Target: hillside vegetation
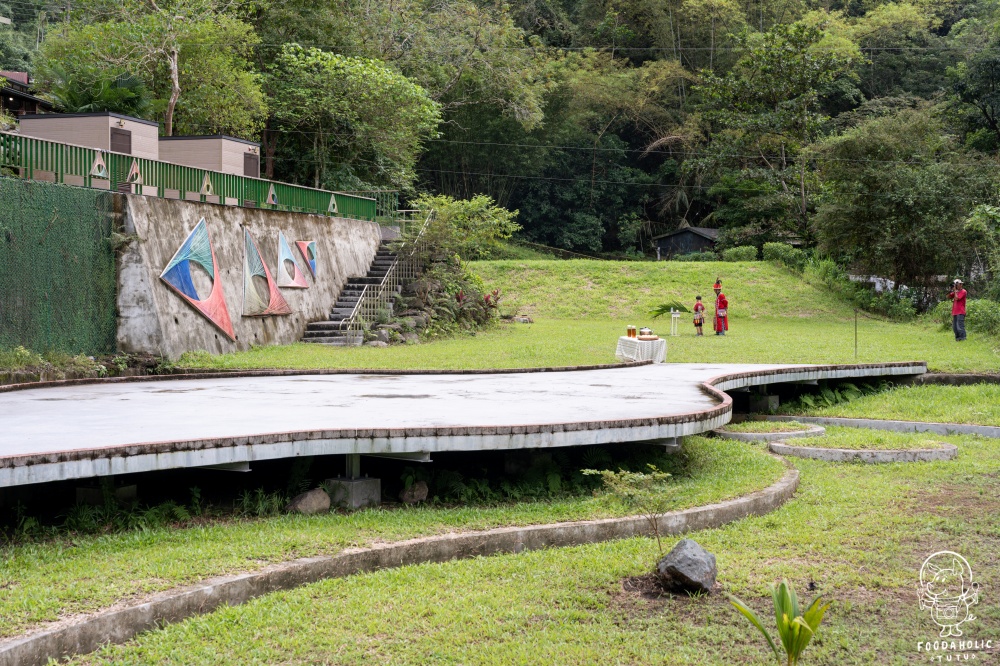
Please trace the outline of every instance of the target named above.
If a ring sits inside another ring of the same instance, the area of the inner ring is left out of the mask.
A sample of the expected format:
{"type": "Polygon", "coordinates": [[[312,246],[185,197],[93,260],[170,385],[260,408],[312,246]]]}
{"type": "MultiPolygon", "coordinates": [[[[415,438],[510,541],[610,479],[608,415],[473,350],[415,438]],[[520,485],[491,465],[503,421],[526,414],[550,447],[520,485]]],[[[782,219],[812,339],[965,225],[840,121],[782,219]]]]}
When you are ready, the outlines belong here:
{"type": "Polygon", "coordinates": [[[730,306],[730,316],[734,319],[775,317],[853,319],[853,307],[822,287],[812,285],[785,269],[766,262],[624,262],[589,260],[543,261],[504,260],[474,262],[473,267],[490,287],[500,287],[504,294],[504,310],[516,309],[523,314],[560,319],[649,319],[648,313],[656,305],[677,300],[690,309],[700,294],[708,310],[714,305],[713,285],[716,278],[721,278],[730,306]]]}

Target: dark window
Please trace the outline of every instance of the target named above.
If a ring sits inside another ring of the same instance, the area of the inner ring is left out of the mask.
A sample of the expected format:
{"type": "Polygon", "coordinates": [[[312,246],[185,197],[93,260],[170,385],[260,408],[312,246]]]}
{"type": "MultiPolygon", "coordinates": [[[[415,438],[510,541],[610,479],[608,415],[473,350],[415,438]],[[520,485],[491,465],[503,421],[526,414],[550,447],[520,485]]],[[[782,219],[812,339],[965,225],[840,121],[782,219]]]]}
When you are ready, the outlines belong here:
{"type": "Polygon", "coordinates": [[[117,153],[132,154],[132,135],[131,131],[115,128],[111,128],[110,132],[110,150],[117,153]]]}
{"type": "Polygon", "coordinates": [[[259,156],[251,153],[244,153],[244,176],[258,178],[260,173],[260,163],[259,156]]]}

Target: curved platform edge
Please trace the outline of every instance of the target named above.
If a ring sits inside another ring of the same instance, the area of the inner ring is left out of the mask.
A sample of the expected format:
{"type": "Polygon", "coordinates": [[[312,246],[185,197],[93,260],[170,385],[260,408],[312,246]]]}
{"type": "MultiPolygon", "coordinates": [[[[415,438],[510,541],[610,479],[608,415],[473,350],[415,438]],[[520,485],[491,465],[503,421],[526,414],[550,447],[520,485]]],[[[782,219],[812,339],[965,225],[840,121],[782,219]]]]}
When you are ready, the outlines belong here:
{"type": "Polygon", "coordinates": [[[696,386],[719,402],[706,410],[650,418],[532,425],[320,430],[264,433],[247,436],[209,438],[183,441],[151,442],[10,456],[0,460],[0,487],[161,470],[247,462],[303,456],[348,454],[425,453],[449,451],[501,450],[577,446],[671,439],[704,433],[729,423],[732,415],[732,400],[725,390],[776,383],[846,378],[915,376],[927,372],[924,362],[778,367],[718,375],[696,386]]]}
{"type": "MultiPolygon", "coordinates": [[[[260,571],[213,578],[199,584],[164,592],[124,607],[110,609],[63,622],[56,628],[40,630],[23,637],[0,643],[0,666],[40,666],[65,657],[93,652],[110,643],[123,643],[140,633],[227,606],[240,605],[260,596],[324,580],[402,566],[523,552],[545,548],[575,546],[641,536],[652,536],[652,529],[646,517],[632,517],[505,528],[420,538],[361,549],[350,549],[336,555],[306,558],[270,566],[260,571]]],[[[709,505],[663,514],[658,525],[661,536],[713,528],[751,516],[764,515],[780,507],[794,495],[799,483],[799,472],[786,462],[787,472],[775,484],[745,496],[709,505]]]]}

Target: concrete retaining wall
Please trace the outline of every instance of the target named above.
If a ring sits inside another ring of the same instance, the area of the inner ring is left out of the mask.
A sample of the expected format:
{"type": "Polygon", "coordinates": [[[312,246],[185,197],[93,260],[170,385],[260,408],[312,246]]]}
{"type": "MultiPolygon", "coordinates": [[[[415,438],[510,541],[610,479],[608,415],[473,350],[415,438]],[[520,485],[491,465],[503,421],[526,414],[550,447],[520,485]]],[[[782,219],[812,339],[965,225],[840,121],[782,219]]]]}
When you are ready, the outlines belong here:
{"type": "MultiPolygon", "coordinates": [[[[230,605],[237,605],[271,592],[290,589],[319,580],[408,565],[499,554],[506,554],[551,547],[565,547],[652,534],[649,522],[642,516],[533,526],[504,528],[423,538],[369,548],[348,550],[336,555],[300,559],[270,567],[258,572],[214,578],[199,584],[162,593],[140,603],[121,608],[99,612],[59,626],[0,644],[0,666],[39,666],[66,656],[91,652],[108,643],[122,643],[141,632],[230,605]]],[[[660,534],[672,535],[715,527],[750,516],[770,513],[791,498],[798,487],[798,471],[790,468],[777,483],[764,490],[726,502],[665,514],[659,521],[660,534]]]]}
{"type": "Polygon", "coordinates": [[[771,442],[768,447],[772,452],[781,455],[822,460],[830,462],[857,462],[874,464],[883,463],[906,462],[925,462],[951,460],[957,456],[958,451],[956,446],[949,444],[942,444],[941,448],[929,449],[894,450],[862,450],[791,446],[782,442],[771,442]]]}
{"type": "Polygon", "coordinates": [[[128,195],[125,231],[139,238],[127,246],[119,259],[118,284],[118,346],[121,351],[149,353],[175,359],[186,351],[199,350],[220,353],[249,349],[253,345],[282,344],[299,341],[308,322],[326,318],[347,278],[366,274],[382,236],[376,223],[313,215],[198,203],[128,195]],[[158,278],[161,272],[203,216],[215,251],[226,301],[237,339],[232,342],[158,278]],[[243,317],[243,295],[244,227],[250,230],[273,277],[277,280],[278,232],[283,232],[310,288],[280,290],[294,313],[285,316],[243,317]],[[303,240],[317,241],[317,278],[313,278],[294,243],[303,240]]]}

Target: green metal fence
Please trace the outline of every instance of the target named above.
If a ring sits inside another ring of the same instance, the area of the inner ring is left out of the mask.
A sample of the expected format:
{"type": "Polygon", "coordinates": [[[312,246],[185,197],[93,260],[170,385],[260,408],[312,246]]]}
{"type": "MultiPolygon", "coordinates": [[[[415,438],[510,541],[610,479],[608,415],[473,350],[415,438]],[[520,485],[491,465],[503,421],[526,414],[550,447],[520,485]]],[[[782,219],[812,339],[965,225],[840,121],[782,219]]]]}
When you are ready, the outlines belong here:
{"type": "Polygon", "coordinates": [[[321,190],[261,179],[210,171],[96,149],[65,144],[14,134],[0,132],[0,168],[13,169],[16,175],[29,180],[46,180],[62,184],[163,197],[294,212],[300,212],[374,221],[379,217],[379,203],[375,197],[321,190]]]}
{"type": "MultiPolygon", "coordinates": [[[[123,210],[123,197],[113,193],[0,177],[0,349],[23,345],[35,351],[54,350],[71,353],[114,353],[116,340],[116,263],[111,234],[119,227],[123,210]]],[[[68,160],[79,159],[67,150],[62,157],[68,160]]]]}

